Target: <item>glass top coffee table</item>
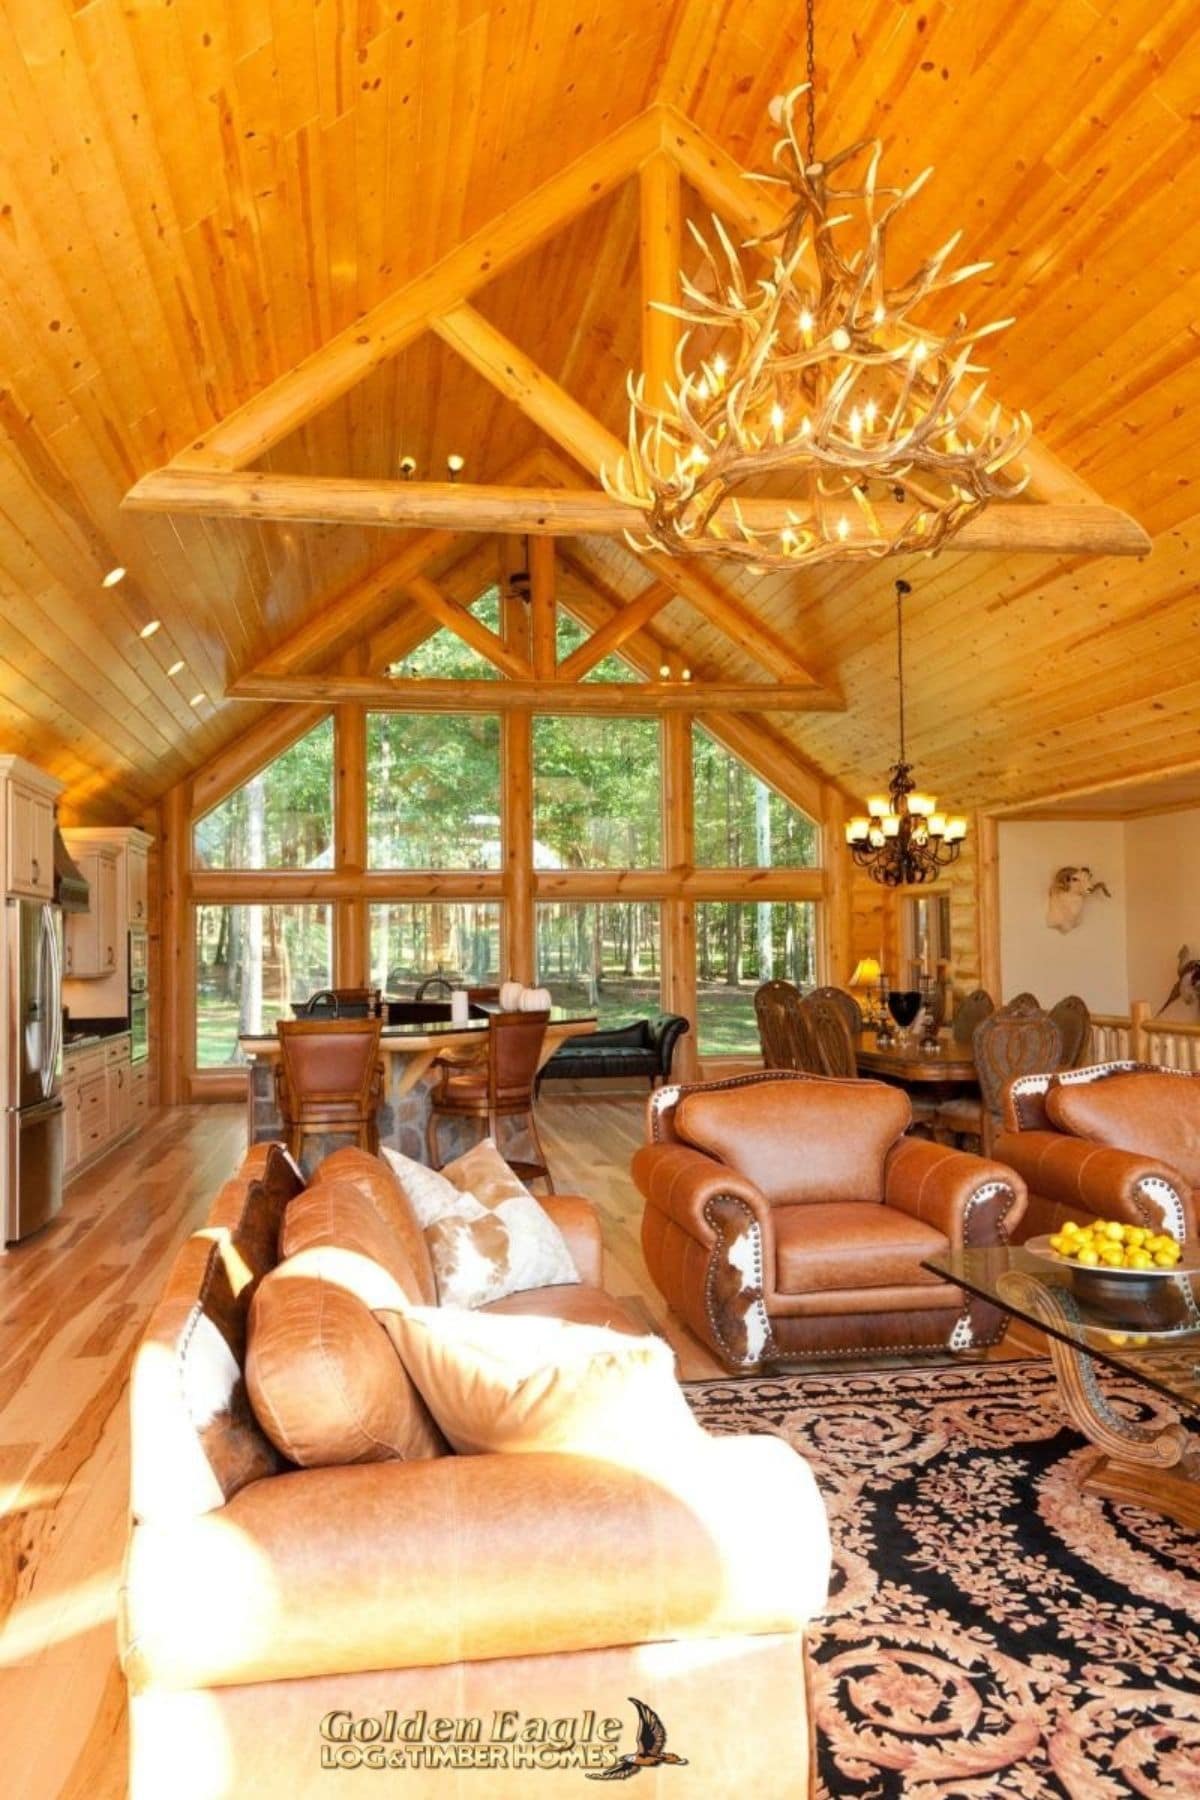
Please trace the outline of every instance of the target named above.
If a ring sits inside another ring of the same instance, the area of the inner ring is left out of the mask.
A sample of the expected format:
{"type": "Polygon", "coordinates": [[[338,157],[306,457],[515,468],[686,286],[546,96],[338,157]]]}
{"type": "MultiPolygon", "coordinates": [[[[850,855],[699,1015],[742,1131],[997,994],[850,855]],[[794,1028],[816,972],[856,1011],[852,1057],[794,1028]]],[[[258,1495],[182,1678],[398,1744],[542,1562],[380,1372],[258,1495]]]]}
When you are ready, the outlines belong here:
{"type": "Polygon", "coordinates": [[[1089,1492],[1153,1508],[1200,1532],[1200,1438],[1181,1421],[1150,1428],[1127,1419],[1113,1408],[1097,1375],[1097,1364],[1106,1364],[1143,1382],[1187,1415],[1200,1415],[1200,1274],[1173,1274],[1141,1279],[1050,1262],[1019,1246],[956,1250],[926,1260],[924,1268],[1046,1332],[1062,1404],[1074,1424],[1104,1453],[1082,1483],[1089,1492]]]}

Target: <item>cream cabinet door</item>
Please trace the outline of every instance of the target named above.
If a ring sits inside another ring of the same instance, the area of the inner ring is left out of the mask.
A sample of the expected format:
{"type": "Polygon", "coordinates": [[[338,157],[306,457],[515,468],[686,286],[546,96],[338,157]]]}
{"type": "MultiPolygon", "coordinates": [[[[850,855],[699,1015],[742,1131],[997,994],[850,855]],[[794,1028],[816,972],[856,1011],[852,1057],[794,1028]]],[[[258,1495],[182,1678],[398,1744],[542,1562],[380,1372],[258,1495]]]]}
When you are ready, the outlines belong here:
{"type": "Polygon", "coordinates": [[[146,850],[139,845],[130,842],[126,850],[128,922],[131,927],[144,926],[148,923],[148,856],[146,850]]]}
{"type": "Polygon", "coordinates": [[[11,780],[8,785],[8,859],[7,880],[9,892],[47,899],[53,895],[53,841],[55,810],[53,801],[43,794],[11,780]]]}

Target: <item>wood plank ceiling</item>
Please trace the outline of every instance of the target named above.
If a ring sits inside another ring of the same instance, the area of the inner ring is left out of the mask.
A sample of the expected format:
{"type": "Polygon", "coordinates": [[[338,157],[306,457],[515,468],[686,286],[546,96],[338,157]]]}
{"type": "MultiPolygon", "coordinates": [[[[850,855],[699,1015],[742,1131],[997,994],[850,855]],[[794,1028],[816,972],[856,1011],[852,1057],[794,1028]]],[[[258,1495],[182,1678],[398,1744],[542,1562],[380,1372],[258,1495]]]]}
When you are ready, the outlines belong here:
{"type": "MultiPolygon", "coordinates": [[[[5,0],[0,33],[0,746],[27,753],[65,779],[74,817],[131,817],[253,720],[254,709],[221,700],[226,683],[401,544],[386,531],[157,517],[118,510],[126,488],[390,291],[656,99],[672,102],[747,168],[762,165],[769,96],[803,76],[803,9],[780,0],[635,0],[518,6],[475,0],[280,6],[265,0],[5,0]],[[107,591],[99,578],[118,562],[130,576],[107,591]]],[[[1033,413],[1041,441],[1157,539],[1143,563],[946,556],[910,566],[910,740],[922,780],[957,805],[1010,803],[1127,772],[1154,773],[1200,757],[1199,494],[1191,479],[1200,343],[1200,15],[1193,0],[876,0],[853,10],[818,0],[819,138],[829,146],[873,130],[887,138],[892,176],[938,167],[913,216],[925,249],[962,225],[966,258],[996,256],[984,305],[1019,322],[992,350],[996,392],[1033,413]]],[[[622,189],[475,297],[481,310],[614,431],[622,431],[624,369],[638,358],[637,197],[622,189]]],[[[484,481],[539,443],[538,434],[440,343],[425,337],[279,446],[262,466],[304,472],[391,475],[405,452],[436,477],[452,449],[484,481]]],[[[729,580],[847,703],[847,711],[784,721],[797,745],[854,793],[875,787],[895,749],[891,566],[729,580]]],[[[697,666],[751,679],[760,671],[679,601],[655,623],[697,666]]],[[[619,595],[644,587],[646,575],[620,547],[594,539],[571,547],[619,595]]]]}

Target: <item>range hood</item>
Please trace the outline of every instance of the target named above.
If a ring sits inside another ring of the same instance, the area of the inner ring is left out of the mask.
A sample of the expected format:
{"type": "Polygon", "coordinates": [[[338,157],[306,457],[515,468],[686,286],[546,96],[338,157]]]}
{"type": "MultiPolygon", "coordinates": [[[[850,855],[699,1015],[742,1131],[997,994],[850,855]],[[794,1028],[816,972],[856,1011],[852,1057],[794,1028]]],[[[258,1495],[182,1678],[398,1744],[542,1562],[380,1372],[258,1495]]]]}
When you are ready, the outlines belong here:
{"type": "Polygon", "coordinates": [[[89,885],[72,858],[59,829],[56,826],[54,834],[54,898],[64,912],[88,912],[90,908],[90,892],[89,885]]]}

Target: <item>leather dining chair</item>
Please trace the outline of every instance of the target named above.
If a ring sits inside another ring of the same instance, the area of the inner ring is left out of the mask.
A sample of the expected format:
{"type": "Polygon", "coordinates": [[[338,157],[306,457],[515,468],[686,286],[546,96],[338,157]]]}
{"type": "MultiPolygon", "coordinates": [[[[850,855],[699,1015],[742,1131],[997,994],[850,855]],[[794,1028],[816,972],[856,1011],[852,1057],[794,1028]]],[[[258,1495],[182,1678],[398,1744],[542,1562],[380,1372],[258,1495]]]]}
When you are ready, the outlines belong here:
{"type": "Polygon", "coordinates": [[[279,1020],[276,1027],[281,1054],[276,1069],[276,1097],[290,1152],[300,1162],[306,1138],[320,1136],[350,1136],[361,1149],[378,1151],[377,1112],[383,1089],[383,1071],[379,1053],[382,1022],[379,1018],[279,1020]]]}
{"type": "Polygon", "coordinates": [[[1062,1064],[1062,1041],[1059,1028],[1049,1014],[1041,1011],[1009,1014],[1003,1009],[982,1023],[975,1033],[973,1045],[982,1099],[982,1141],[985,1154],[990,1154],[992,1144],[1002,1128],[1005,1095],[1009,1082],[1020,1076],[1060,1068],[1062,1064]]]}
{"type": "Polygon", "coordinates": [[[498,1119],[525,1115],[536,1156],[533,1160],[505,1160],[522,1181],[544,1180],[551,1194],[555,1188],[537,1130],[534,1109],[534,1086],[550,1015],[548,1010],[524,1012],[496,1012],[489,1017],[486,1057],[464,1067],[448,1063],[440,1064],[440,1080],[431,1097],[427,1129],[428,1160],[435,1169],[443,1166],[438,1139],[439,1121],[449,1118],[474,1119],[484,1122],[485,1133],[498,1143],[498,1119]]]}

